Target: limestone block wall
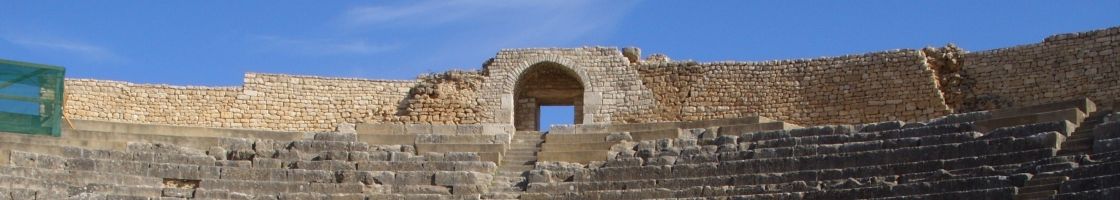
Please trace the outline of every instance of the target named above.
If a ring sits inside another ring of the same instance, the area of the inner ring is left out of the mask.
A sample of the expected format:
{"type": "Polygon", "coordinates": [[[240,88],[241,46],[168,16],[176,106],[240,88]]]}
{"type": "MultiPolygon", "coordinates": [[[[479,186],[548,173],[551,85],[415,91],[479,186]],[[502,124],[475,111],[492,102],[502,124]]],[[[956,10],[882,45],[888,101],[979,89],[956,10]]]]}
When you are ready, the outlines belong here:
{"type": "Polygon", "coordinates": [[[235,103],[235,99],[242,92],[240,87],[191,87],[160,85],[134,84],[125,82],[87,79],[66,79],[65,84],[66,99],[64,113],[67,118],[113,121],[138,122],[161,124],[183,125],[217,127],[224,127],[226,123],[225,119],[229,117],[227,112],[235,103]]]}
{"type": "Polygon", "coordinates": [[[376,80],[341,78],[328,78],[324,77],[250,73],[245,75],[245,83],[243,92],[239,94],[235,105],[230,111],[234,120],[229,121],[229,127],[253,128],[263,128],[281,130],[333,130],[338,123],[377,122],[398,122],[403,120],[397,115],[412,86],[416,85],[416,81],[376,80]]]}
{"type": "Polygon", "coordinates": [[[66,91],[67,100],[64,111],[66,118],[141,123],[297,131],[322,131],[333,130],[338,123],[377,122],[404,122],[407,117],[400,116],[402,105],[416,81],[392,81],[248,73],[243,87],[191,87],[139,84],[113,81],[82,79],[66,79],[66,91]]]}
{"type": "Polygon", "coordinates": [[[684,121],[744,117],[755,114],[797,124],[810,125],[842,123],[863,123],[892,120],[917,121],[941,116],[949,113],[934,82],[933,72],[928,65],[922,52],[914,50],[898,50],[885,52],[827,58],[757,62],[741,62],[737,61],[705,63],[690,62],[648,62],[637,66],[646,86],[652,90],[657,100],[658,113],[653,120],[662,121],[684,121]]]}
{"type": "Polygon", "coordinates": [[[408,123],[459,124],[477,124],[487,117],[483,109],[478,102],[478,93],[485,77],[481,73],[474,71],[451,71],[443,73],[421,76],[418,81],[419,83],[413,88],[405,102],[407,106],[403,113],[405,117],[401,120],[408,123]]]}
{"type": "MultiPolygon", "coordinates": [[[[376,80],[248,73],[242,87],[201,87],[156,85],[85,79],[66,79],[66,102],[64,111],[66,118],[141,123],[296,131],[327,131],[342,123],[453,124],[513,124],[519,100],[514,98],[518,81],[535,66],[550,65],[574,77],[583,90],[576,103],[578,120],[586,124],[618,124],[739,118],[758,115],[801,125],[866,123],[891,120],[920,121],[951,113],[1047,103],[1085,96],[1102,105],[1114,105],[1120,93],[1120,26],[1101,30],[1053,36],[1038,44],[969,53],[952,46],[919,50],[900,50],[824,58],[754,62],[670,62],[664,55],[653,55],[647,60],[637,60],[640,50],[630,49],[628,58],[621,49],[604,47],[512,49],[501,50],[478,71],[457,71],[421,76],[416,80],[376,80]]],[[[537,99],[536,104],[544,104],[547,99],[537,99]]],[[[531,115],[537,111],[522,109],[531,115]]]]}
{"type": "Polygon", "coordinates": [[[1041,43],[964,54],[961,58],[965,103],[957,111],[970,111],[1049,103],[1076,97],[1087,97],[1101,105],[1110,105],[1120,99],[1120,26],[1096,31],[1056,35],[1047,38],[1041,43]]]}

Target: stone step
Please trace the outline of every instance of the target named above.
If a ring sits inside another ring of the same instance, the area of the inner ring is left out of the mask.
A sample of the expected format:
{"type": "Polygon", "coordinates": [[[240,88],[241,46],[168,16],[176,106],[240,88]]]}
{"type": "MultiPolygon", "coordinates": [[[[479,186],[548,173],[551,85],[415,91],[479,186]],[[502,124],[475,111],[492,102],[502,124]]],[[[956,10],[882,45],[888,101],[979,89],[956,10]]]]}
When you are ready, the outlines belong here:
{"type": "Polygon", "coordinates": [[[537,152],[533,151],[508,151],[504,154],[507,158],[510,157],[527,156],[532,157],[536,157],[537,152]]]}
{"type": "Polygon", "coordinates": [[[536,167],[533,165],[508,165],[504,166],[500,166],[498,170],[500,171],[498,172],[519,172],[517,173],[534,169],[536,167]]]}
{"type": "Polygon", "coordinates": [[[731,135],[738,136],[744,133],[774,130],[783,130],[787,129],[800,128],[800,126],[792,124],[781,122],[768,122],[766,123],[751,124],[728,126],[722,126],[718,128],[717,133],[720,135],[731,135]]]}
{"type": "Polygon", "coordinates": [[[544,140],[544,136],[515,136],[511,138],[514,140],[531,141],[542,141],[544,140]]]}
{"type": "Polygon", "coordinates": [[[1067,121],[1076,124],[1081,124],[1082,121],[1087,115],[1076,108],[1069,108],[1067,109],[1047,112],[1001,117],[994,117],[991,119],[977,121],[974,123],[980,132],[986,133],[1001,127],[1007,127],[1046,122],[1057,121],[1067,121]]]}
{"type": "Polygon", "coordinates": [[[60,146],[38,144],[26,143],[14,143],[10,142],[0,141],[0,156],[4,156],[0,160],[0,161],[4,161],[0,165],[8,164],[10,154],[12,150],[20,151],[43,154],[51,155],[55,155],[62,156],[65,148],[60,146]]]}
{"type": "MultiPolygon", "coordinates": [[[[518,187],[505,187],[507,188],[499,189],[490,189],[490,192],[493,193],[500,193],[515,194],[524,193],[524,190],[518,187]]],[[[501,199],[509,199],[508,197],[506,198],[498,198],[501,199]]],[[[518,199],[516,198],[511,198],[514,199],[518,199]]],[[[488,198],[484,198],[482,199],[486,199],[488,198]]]]}
{"type": "Polygon", "coordinates": [[[1091,145],[1093,142],[1094,138],[1090,137],[1084,137],[1076,138],[1070,137],[1072,138],[1067,138],[1063,144],[1063,146],[1077,144],[1087,144],[1091,145]]]}
{"type": "Polygon", "coordinates": [[[418,154],[421,154],[429,152],[437,152],[441,153],[450,152],[503,152],[508,149],[507,145],[503,144],[472,144],[474,143],[466,144],[468,143],[458,144],[445,143],[443,144],[416,144],[416,149],[418,154]]]}
{"type": "Polygon", "coordinates": [[[491,193],[486,194],[482,196],[484,200],[485,199],[520,199],[521,194],[517,193],[497,192],[491,191],[491,193]]]}
{"type": "Polygon", "coordinates": [[[533,164],[512,164],[508,165],[502,165],[498,166],[498,170],[501,171],[505,169],[512,169],[524,171],[530,170],[534,168],[536,166],[533,164]]]}
{"type": "Polygon", "coordinates": [[[502,155],[511,156],[534,156],[538,154],[540,152],[536,151],[523,150],[521,151],[508,151],[504,154],[502,155]]]}
{"type": "Polygon", "coordinates": [[[1028,192],[1039,191],[1058,190],[1061,184],[1038,184],[1032,185],[1028,184],[1028,186],[1024,187],[1021,188],[1020,191],[1028,192]]]}
{"type": "Polygon", "coordinates": [[[587,164],[593,161],[604,161],[607,159],[608,151],[570,151],[566,152],[540,152],[538,155],[538,161],[563,162],[571,162],[576,163],[587,164]]]}
{"type": "MultiPolygon", "coordinates": [[[[0,142],[4,142],[6,144],[26,144],[44,146],[57,146],[62,147],[66,146],[90,148],[94,149],[123,150],[129,141],[109,140],[92,140],[80,139],[68,136],[58,137],[48,136],[32,135],[13,133],[6,133],[0,132],[0,142]]],[[[0,149],[9,147],[7,145],[0,145],[0,149]]]]}
{"type": "MultiPolygon", "coordinates": [[[[535,169],[536,165],[532,164],[525,164],[521,165],[515,164],[509,164],[511,165],[507,165],[499,166],[496,171],[499,172],[520,172],[527,171],[535,169]]],[[[514,176],[521,176],[518,174],[514,176]]]]}
{"type": "Polygon", "coordinates": [[[1069,180],[1069,176],[1064,176],[1052,175],[1054,176],[1038,177],[1032,178],[1032,179],[1028,181],[1028,185],[1033,185],[1031,184],[1038,185],[1055,184],[1059,184],[1062,182],[1069,180]]]}
{"type": "Polygon", "coordinates": [[[1091,145],[1074,145],[1070,146],[1063,146],[1061,150],[1059,150],[1058,155],[1069,155],[1073,154],[1090,153],[1092,149],[1091,145]]]}
{"type": "Polygon", "coordinates": [[[603,133],[599,133],[597,134],[549,134],[545,136],[545,143],[557,144],[562,143],[587,143],[606,142],[606,139],[609,134],[603,133]]]}
{"type": "Polygon", "coordinates": [[[536,163],[536,160],[528,160],[524,161],[503,161],[502,165],[531,165],[536,163]]]}
{"type": "Polygon", "coordinates": [[[411,145],[416,143],[417,135],[395,134],[357,134],[358,141],[366,143],[372,145],[411,145]]]}
{"type": "Polygon", "coordinates": [[[564,128],[551,130],[548,135],[564,135],[587,134],[618,133],[621,132],[628,132],[649,131],[669,129],[689,129],[715,127],[724,126],[772,122],[775,121],[765,117],[755,116],[749,116],[747,117],[732,118],[701,120],[697,120],[670,122],[636,123],[622,124],[582,124],[564,128]]]}
{"type": "Polygon", "coordinates": [[[1095,139],[1095,135],[1092,134],[1092,132],[1088,132],[1090,133],[1076,134],[1072,135],[1068,137],[1067,138],[1067,142],[1068,140],[1087,139],[1091,140],[1095,139]]]}
{"type": "Polygon", "coordinates": [[[556,152],[575,151],[598,150],[609,150],[612,146],[621,143],[619,142],[604,142],[582,143],[546,143],[541,145],[541,152],[556,152]]]}
{"type": "MultiPolygon", "coordinates": [[[[500,176],[503,176],[516,177],[524,175],[525,171],[516,170],[514,171],[501,171],[497,174],[500,176]]],[[[508,181],[514,183],[519,183],[525,181],[523,180],[519,181],[508,181]]]]}
{"type": "Polygon", "coordinates": [[[511,146],[515,145],[520,146],[536,146],[544,142],[543,140],[521,140],[515,139],[511,141],[511,146]]]}
{"type": "Polygon", "coordinates": [[[123,133],[139,135],[156,135],[173,136],[189,138],[202,137],[254,139],[285,141],[301,140],[306,136],[304,132],[275,131],[247,129],[227,128],[215,128],[191,126],[163,125],[145,124],[91,120],[70,119],[68,124],[72,124],[72,127],[68,126],[63,126],[63,136],[71,135],[67,132],[76,130],[101,132],[122,134],[123,133]]]}
{"type": "Polygon", "coordinates": [[[540,148],[533,147],[531,148],[510,148],[508,151],[528,152],[536,152],[540,151],[540,148]]]}
{"type": "Polygon", "coordinates": [[[1079,99],[1062,101],[1050,103],[1029,106],[1012,108],[993,110],[989,111],[994,118],[1001,118],[1014,116],[1029,115],[1035,113],[1040,113],[1060,110],[1072,108],[1076,109],[1084,113],[1091,113],[1096,111],[1096,104],[1087,98],[1081,98],[1079,99]]]}
{"type": "Polygon", "coordinates": [[[536,156],[519,156],[511,155],[507,154],[507,155],[503,157],[503,161],[507,160],[518,161],[522,161],[537,160],[538,157],[536,156]]]}
{"type": "MultiPolygon", "coordinates": [[[[243,139],[218,136],[184,136],[156,134],[116,132],[89,131],[87,130],[63,130],[64,138],[79,140],[119,141],[126,142],[151,143],[163,143],[203,150],[213,147],[225,147],[226,144],[241,143],[247,143],[251,144],[251,138],[243,139]]],[[[292,140],[275,140],[278,141],[294,141],[292,140]]],[[[294,140],[302,140],[298,138],[294,140]]]]}
{"type": "Polygon", "coordinates": [[[1025,200],[1046,199],[1052,199],[1050,198],[1057,194],[1057,190],[1048,190],[1046,191],[1038,191],[1023,193],[1021,193],[1015,196],[1015,200],[1025,200]]]}
{"type": "Polygon", "coordinates": [[[646,131],[633,131],[629,133],[632,141],[646,141],[651,140],[666,139],[679,138],[681,133],[681,129],[674,128],[672,129],[652,130],[646,131]]]}
{"type": "Polygon", "coordinates": [[[526,180],[526,178],[522,176],[518,175],[511,176],[501,175],[499,175],[494,177],[495,182],[502,182],[506,183],[517,182],[521,182],[526,180]]]}
{"type": "Polygon", "coordinates": [[[508,152],[536,152],[540,150],[540,147],[538,146],[524,146],[522,147],[511,147],[511,148],[506,151],[508,152]]]}
{"type": "MultiPolygon", "coordinates": [[[[520,179],[509,179],[504,181],[496,182],[495,182],[490,185],[496,185],[507,188],[518,188],[517,185],[526,181],[522,176],[520,179]]],[[[510,177],[518,177],[519,175],[517,176],[507,176],[510,177]]]]}

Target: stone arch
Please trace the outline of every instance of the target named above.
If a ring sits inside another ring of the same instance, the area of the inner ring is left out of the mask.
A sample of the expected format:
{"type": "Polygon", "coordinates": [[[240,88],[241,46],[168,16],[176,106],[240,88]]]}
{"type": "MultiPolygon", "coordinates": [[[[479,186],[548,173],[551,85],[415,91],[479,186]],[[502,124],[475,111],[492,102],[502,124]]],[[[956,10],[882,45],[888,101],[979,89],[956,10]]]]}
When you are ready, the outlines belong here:
{"type": "Polygon", "coordinates": [[[514,117],[511,121],[517,130],[536,130],[540,125],[539,107],[546,105],[573,105],[575,109],[574,123],[588,122],[589,114],[594,112],[594,108],[588,109],[585,105],[588,100],[587,92],[593,90],[587,72],[573,62],[562,58],[545,58],[529,59],[522,62],[510,71],[510,77],[504,80],[507,87],[504,91],[511,99],[513,104],[510,115],[514,117]]]}
{"type": "Polygon", "coordinates": [[[592,88],[588,73],[583,67],[566,58],[558,56],[541,56],[525,59],[521,62],[509,72],[510,76],[509,78],[505,79],[503,84],[506,94],[512,94],[516,86],[517,82],[527,69],[541,63],[555,63],[566,68],[575,74],[584,88],[588,89],[592,88]]]}

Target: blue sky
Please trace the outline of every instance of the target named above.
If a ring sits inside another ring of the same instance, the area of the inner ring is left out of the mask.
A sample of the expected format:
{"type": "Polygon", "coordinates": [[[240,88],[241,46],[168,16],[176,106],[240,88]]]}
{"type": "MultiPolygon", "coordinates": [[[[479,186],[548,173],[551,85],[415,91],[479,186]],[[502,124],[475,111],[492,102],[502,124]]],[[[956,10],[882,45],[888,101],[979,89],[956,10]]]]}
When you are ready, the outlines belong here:
{"type": "Polygon", "coordinates": [[[765,60],[829,56],[904,48],[917,48],[955,43],[967,50],[974,51],[1038,42],[1048,35],[1120,26],[1120,1],[714,1],[589,1],[585,0],[553,1],[476,0],[464,1],[331,1],[327,2],[229,1],[22,1],[0,0],[0,58],[63,66],[67,68],[69,77],[121,80],[131,82],[185,85],[240,86],[243,72],[282,73],[386,79],[412,79],[421,73],[460,69],[476,69],[500,49],[529,47],[638,46],[646,53],[666,53],[670,58],[704,61],[731,60],[765,60]]]}

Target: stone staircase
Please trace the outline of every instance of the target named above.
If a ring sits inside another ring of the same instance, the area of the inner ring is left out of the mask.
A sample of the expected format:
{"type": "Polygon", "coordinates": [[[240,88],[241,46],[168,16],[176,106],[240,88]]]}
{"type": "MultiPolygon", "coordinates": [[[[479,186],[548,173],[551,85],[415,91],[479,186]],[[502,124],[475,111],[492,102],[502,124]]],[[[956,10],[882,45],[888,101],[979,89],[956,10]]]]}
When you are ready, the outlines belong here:
{"type": "Polygon", "coordinates": [[[1104,119],[1112,110],[1090,110],[1088,115],[1080,125],[1071,133],[1061,145],[1061,148],[1053,160],[1056,162],[1050,162],[1038,166],[1035,177],[1031,178],[1021,189],[1015,198],[1020,200],[1051,199],[1058,193],[1060,184],[1070,179],[1068,176],[1064,176],[1052,172],[1080,167],[1078,155],[1087,155],[1092,154],[1092,146],[1094,137],[1093,133],[1096,126],[1102,123],[1104,119]]]}
{"type": "Polygon", "coordinates": [[[1112,112],[1110,110],[1103,110],[1090,113],[1083,123],[1070,135],[1062,145],[1062,148],[1059,152],[1059,156],[1070,155],[1091,154],[1093,139],[1093,132],[1095,127],[1103,122],[1105,116],[1112,112]]]}
{"type": "Polygon", "coordinates": [[[537,152],[539,152],[543,141],[543,134],[536,131],[518,131],[513,137],[508,150],[502,159],[496,175],[495,175],[490,188],[490,193],[483,196],[486,199],[518,199],[525,190],[527,182],[525,174],[528,171],[533,169],[537,160],[537,152]]]}

